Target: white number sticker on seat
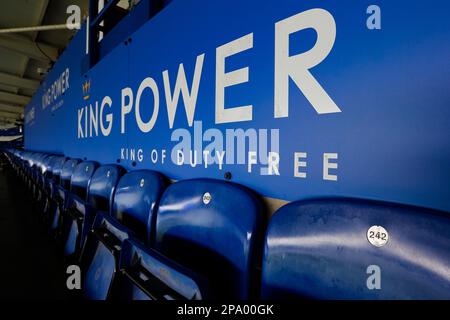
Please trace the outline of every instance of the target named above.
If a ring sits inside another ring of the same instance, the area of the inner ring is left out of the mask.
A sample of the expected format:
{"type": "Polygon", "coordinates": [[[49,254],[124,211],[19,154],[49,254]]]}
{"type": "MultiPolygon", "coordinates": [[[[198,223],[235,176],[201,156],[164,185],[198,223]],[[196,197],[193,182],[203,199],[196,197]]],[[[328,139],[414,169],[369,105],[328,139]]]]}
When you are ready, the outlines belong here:
{"type": "Polygon", "coordinates": [[[387,244],[389,237],[387,230],[383,227],[374,225],[369,228],[367,232],[367,238],[370,243],[374,246],[377,247],[381,247],[387,244]]]}

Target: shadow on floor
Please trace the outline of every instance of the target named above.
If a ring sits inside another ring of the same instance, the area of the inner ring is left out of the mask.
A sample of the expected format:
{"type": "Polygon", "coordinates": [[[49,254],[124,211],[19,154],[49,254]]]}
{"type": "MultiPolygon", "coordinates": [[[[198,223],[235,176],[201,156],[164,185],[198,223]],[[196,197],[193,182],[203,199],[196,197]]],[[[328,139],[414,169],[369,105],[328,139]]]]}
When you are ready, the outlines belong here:
{"type": "Polygon", "coordinates": [[[32,210],[31,204],[25,190],[8,166],[0,166],[0,299],[8,299],[47,300],[51,299],[66,300],[71,299],[71,293],[66,287],[65,265],[61,254],[59,254],[56,245],[48,235],[32,210]]]}

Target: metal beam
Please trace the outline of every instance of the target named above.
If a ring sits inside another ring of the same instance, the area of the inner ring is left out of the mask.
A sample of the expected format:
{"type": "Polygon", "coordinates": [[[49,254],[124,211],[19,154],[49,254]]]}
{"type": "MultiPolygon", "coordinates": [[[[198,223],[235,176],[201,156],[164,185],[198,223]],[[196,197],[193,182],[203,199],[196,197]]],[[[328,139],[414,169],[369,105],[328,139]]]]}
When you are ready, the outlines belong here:
{"type": "Polygon", "coordinates": [[[15,119],[21,119],[22,115],[14,112],[4,111],[5,110],[0,110],[0,113],[3,114],[10,114],[12,118],[13,116],[14,118],[15,119]]]}
{"type": "Polygon", "coordinates": [[[28,89],[35,90],[39,87],[39,81],[31,79],[24,78],[0,72],[0,83],[6,85],[18,88],[28,89]]]}
{"type": "Polygon", "coordinates": [[[8,121],[3,121],[1,118],[0,120],[0,129],[6,130],[16,127],[16,125],[8,121]]]}
{"type": "Polygon", "coordinates": [[[20,106],[12,106],[14,105],[0,103],[0,111],[15,112],[13,113],[23,114],[24,112],[24,107],[20,106]]]}
{"type": "Polygon", "coordinates": [[[18,105],[24,105],[28,104],[31,100],[31,97],[21,95],[13,94],[1,91],[0,92],[0,101],[1,101],[18,105]]]}
{"type": "Polygon", "coordinates": [[[22,113],[18,113],[13,111],[3,110],[5,109],[0,109],[0,113],[7,113],[12,115],[16,117],[22,118],[23,116],[23,114],[22,113]]]}
{"type": "Polygon", "coordinates": [[[19,120],[21,119],[19,115],[17,114],[16,114],[5,112],[0,111],[0,118],[15,120],[19,120]]]}
{"type": "Polygon", "coordinates": [[[58,57],[58,48],[42,43],[32,41],[25,37],[17,35],[3,34],[0,37],[0,47],[20,53],[34,59],[41,61],[48,62],[49,60],[56,61],[58,57]]]}
{"type": "Polygon", "coordinates": [[[74,23],[76,24],[60,24],[50,25],[40,26],[22,27],[14,28],[0,29],[0,34],[6,34],[15,33],[26,32],[41,31],[62,30],[70,30],[77,29],[81,28],[79,23],[74,23]]]}
{"type": "Polygon", "coordinates": [[[0,129],[10,129],[18,126],[17,125],[15,122],[12,122],[8,120],[4,120],[0,118],[0,129]]]}

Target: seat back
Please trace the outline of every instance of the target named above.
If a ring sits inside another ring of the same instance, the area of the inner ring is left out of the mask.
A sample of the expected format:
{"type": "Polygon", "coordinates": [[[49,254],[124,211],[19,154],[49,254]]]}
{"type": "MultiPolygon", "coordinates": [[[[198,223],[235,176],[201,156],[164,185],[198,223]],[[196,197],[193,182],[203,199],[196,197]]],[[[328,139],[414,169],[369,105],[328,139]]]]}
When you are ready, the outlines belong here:
{"type": "Polygon", "coordinates": [[[29,166],[32,167],[35,162],[37,157],[38,157],[39,154],[38,153],[30,152],[27,157],[22,160],[26,160],[24,161],[28,162],[29,166]]]}
{"type": "Polygon", "coordinates": [[[81,161],[77,159],[68,159],[66,158],[60,170],[59,176],[55,189],[55,195],[53,199],[56,205],[53,211],[53,219],[51,216],[50,219],[52,220],[51,225],[51,230],[54,230],[59,237],[62,234],[63,220],[68,205],[70,188],[71,179],[76,167],[81,161]]]}
{"type": "Polygon", "coordinates": [[[267,299],[297,299],[301,297],[327,299],[450,299],[450,216],[428,210],[388,204],[350,200],[316,200],[294,202],[283,207],[273,215],[266,235],[262,277],[262,298],[267,299]]]}
{"type": "Polygon", "coordinates": [[[60,179],[60,185],[66,190],[70,190],[71,179],[76,167],[81,161],[82,160],[76,159],[68,159],[64,164],[61,170],[60,179]]]}
{"type": "Polygon", "coordinates": [[[40,173],[44,176],[48,175],[48,174],[52,172],[49,170],[50,166],[51,163],[56,156],[50,154],[46,154],[43,158],[41,163],[40,164],[40,173]]]}
{"type": "MultiPolygon", "coordinates": [[[[121,177],[114,195],[114,203],[111,216],[106,213],[99,212],[96,216],[91,231],[87,236],[81,260],[83,269],[87,270],[85,280],[85,297],[93,299],[107,299],[109,292],[110,286],[115,276],[119,261],[119,254],[123,241],[131,236],[137,237],[143,241],[147,238],[146,234],[147,226],[156,212],[157,203],[166,185],[165,180],[159,173],[146,170],[130,172],[121,177]],[[95,278],[97,273],[102,273],[101,280],[95,278]]],[[[110,166],[101,172],[104,178],[104,172],[110,172],[109,178],[113,178],[111,172],[113,168],[110,166]]],[[[115,175],[121,174],[120,169],[115,175]]]]}
{"type": "Polygon", "coordinates": [[[118,165],[102,165],[96,169],[92,177],[89,185],[87,202],[89,203],[94,210],[107,212],[109,215],[111,210],[112,206],[114,192],[117,184],[122,175],[125,173],[125,169],[118,165]]]}
{"type": "Polygon", "coordinates": [[[255,285],[253,277],[259,264],[259,250],[262,246],[263,215],[261,202],[251,191],[237,184],[211,179],[194,179],[181,181],[171,185],[166,190],[161,199],[157,215],[155,248],[163,254],[207,278],[214,291],[214,295],[221,298],[246,299],[252,296],[255,285]]]}
{"type": "Polygon", "coordinates": [[[62,156],[52,156],[49,161],[44,175],[44,198],[42,210],[46,219],[44,220],[51,219],[50,215],[54,210],[55,199],[56,191],[56,187],[59,182],[61,170],[66,158],[62,156]]]}
{"type": "Polygon", "coordinates": [[[39,164],[44,155],[40,153],[34,153],[32,157],[32,161],[28,162],[30,163],[31,178],[34,179],[37,174],[38,170],[39,164]]]}
{"type": "Polygon", "coordinates": [[[35,162],[34,160],[34,165],[39,167],[41,164],[43,160],[46,156],[46,154],[41,153],[37,153],[35,157],[34,156],[35,162]]]}
{"type": "Polygon", "coordinates": [[[65,162],[66,162],[67,158],[62,156],[60,157],[54,157],[49,164],[48,169],[49,172],[51,172],[51,177],[53,180],[54,184],[59,184],[61,172],[65,162]]]}
{"type": "Polygon", "coordinates": [[[83,218],[80,242],[82,248],[91,229],[97,213],[100,212],[110,215],[111,211],[114,192],[117,184],[121,176],[125,173],[125,169],[123,167],[116,165],[103,165],[98,167],[94,173],[89,184],[86,204],[89,206],[84,207],[83,218]]]}
{"type": "Polygon", "coordinates": [[[43,170],[43,166],[44,160],[49,156],[40,152],[36,157],[33,166],[33,176],[34,182],[38,182],[37,180],[40,175],[42,175],[43,170]]]}
{"type": "Polygon", "coordinates": [[[140,240],[146,243],[153,233],[156,216],[157,206],[160,198],[167,185],[167,180],[158,172],[147,170],[139,170],[127,173],[121,178],[116,188],[114,198],[113,209],[111,215],[124,226],[133,231],[136,237],[140,240]]]}
{"type": "MultiPolygon", "coordinates": [[[[40,164],[38,167],[39,168],[37,176],[37,180],[38,186],[41,191],[40,195],[42,196],[44,190],[45,190],[46,186],[46,182],[49,177],[50,179],[52,174],[51,169],[51,164],[57,156],[56,156],[49,154],[45,155],[40,164]]],[[[42,200],[41,197],[40,200],[42,200]]]]}
{"type": "Polygon", "coordinates": [[[98,163],[91,161],[85,161],[78,164],[73,172],[71,179],[70,189],[71,193],[75,195],[84,201],[87,201],[88,186],[94,173],[98,166],[98,163]]]}

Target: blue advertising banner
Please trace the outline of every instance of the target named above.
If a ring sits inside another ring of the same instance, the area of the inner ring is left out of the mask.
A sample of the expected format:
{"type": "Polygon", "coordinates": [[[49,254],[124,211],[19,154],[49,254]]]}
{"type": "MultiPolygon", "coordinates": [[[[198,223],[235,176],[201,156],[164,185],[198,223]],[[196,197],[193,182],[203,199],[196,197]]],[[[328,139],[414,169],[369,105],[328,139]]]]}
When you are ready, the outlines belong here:
{"type": "Polygon", "coordinates": [[[265,196],[289,201],[309,198],[330,197],[350,197],[397,202],[450,211],[450,89],[450,21],[447,16],[450,6],[448,1],[419,2],[378,0],[376,5],[365,1],[294,1],[288,0],[266,1],[208,1],[181,0],[172,2],[130,36],[131,41],[121,42],[88,71],[83,73],[83,62],[86,58],[86,28],[81,29],[55,66],[27,108],[25,118],[25,145],[27,149],[63,153],[67,156],[121,164],[129,170],[148,168],[159,171],[176,180],[197,177],[223,178],[226,172],[231,173],[232,180],[252,188],[265,196]]]}

